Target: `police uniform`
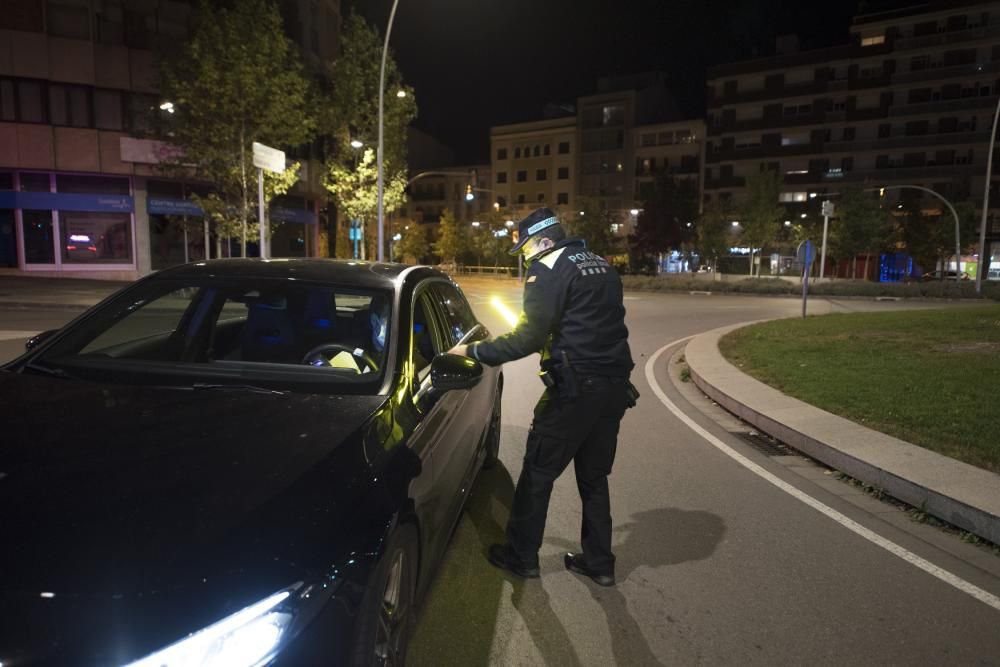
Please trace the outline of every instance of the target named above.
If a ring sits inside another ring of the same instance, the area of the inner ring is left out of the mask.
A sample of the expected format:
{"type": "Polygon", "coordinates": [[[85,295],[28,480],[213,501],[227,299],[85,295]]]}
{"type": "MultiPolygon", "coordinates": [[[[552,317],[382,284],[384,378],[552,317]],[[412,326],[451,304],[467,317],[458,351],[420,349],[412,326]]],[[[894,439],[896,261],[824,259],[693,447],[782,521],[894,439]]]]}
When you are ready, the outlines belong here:
{"type": "MultiPolygon", "coordinates": [[[[609,575],[612,584],[615,558],[611,548],[612,529],[607,477],[614,461],[619,425],[628,404],[629,374],[634,365],[629,351],[621,279],[606,260],[588,249],[581,238],[566,238],[534,259],[526,274],[522,313],[514,330],[493,340],[469,346],[467,354],[492,367],[540,351],[543,378],[547,380],[545,392],[536,405],[527,443],[523,468],[517,484],[507,528],[506,554],[489,560],[522,576],[537,576],[538,559],[553,482],[573,461],[583,510],[581,541],[587,573],[609,575]]],[[[541,209],[525,220],[531,224],[532,217],[551,221],[556,219],[549,209],[541,209]]],[[[531,225],[522,220],[522,244],[531,225]]]]}

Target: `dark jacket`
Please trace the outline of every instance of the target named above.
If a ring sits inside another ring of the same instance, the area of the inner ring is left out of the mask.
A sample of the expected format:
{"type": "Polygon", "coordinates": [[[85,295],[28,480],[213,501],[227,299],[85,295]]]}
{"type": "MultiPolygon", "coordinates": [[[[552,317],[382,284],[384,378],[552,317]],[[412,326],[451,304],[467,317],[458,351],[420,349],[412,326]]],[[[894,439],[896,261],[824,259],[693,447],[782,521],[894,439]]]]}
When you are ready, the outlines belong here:
{"type": "Polygon", "coordinates": [[[634,366],[627,341],[628,331],[624,322],[625,311],[620,277],[605,259],[587,250],[584,241],[578,238],[567,238],[532,263],[527,272],[521,317],[514,330],[493,340],[469,346],[469,354],[484,363],[493,366],[525,357],[533,352],[541,352],[543,365],[548,359],[560,362],[564,351],[576,373],[627,377],[634,366]]]}

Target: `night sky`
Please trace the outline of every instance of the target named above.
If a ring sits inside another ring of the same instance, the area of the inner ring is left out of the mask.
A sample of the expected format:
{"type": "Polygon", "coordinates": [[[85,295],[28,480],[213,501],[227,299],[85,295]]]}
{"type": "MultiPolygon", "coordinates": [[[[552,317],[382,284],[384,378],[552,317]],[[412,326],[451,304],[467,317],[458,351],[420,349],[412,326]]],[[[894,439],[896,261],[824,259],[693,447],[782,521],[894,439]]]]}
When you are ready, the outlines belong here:
{"type": "MultiPolygon", "coordinates": [[[[574,103],[577,96],[595,92],[597,76],[657,70],[664,72],[681,111],[688,117],[703,116],[705,71],[708,66],[772,54],[776,34],[798,33],[803,49],[846,43],[851,18],[857,10],[856,0],[830,0],[816,3],[799,0],[400,0],[390,43],[406,81],[416,89],[419,114],[416,125],[455,150],[461,163],[488,161],[488,129],[492,125],[540,119],[546,103],[574,103]]],[[[345,0],[345,13],[354,7],[383,33],[393,0],[345,0]]],[[[867,2],[868,7],[899,6],[899,2],[867,2]]]]}

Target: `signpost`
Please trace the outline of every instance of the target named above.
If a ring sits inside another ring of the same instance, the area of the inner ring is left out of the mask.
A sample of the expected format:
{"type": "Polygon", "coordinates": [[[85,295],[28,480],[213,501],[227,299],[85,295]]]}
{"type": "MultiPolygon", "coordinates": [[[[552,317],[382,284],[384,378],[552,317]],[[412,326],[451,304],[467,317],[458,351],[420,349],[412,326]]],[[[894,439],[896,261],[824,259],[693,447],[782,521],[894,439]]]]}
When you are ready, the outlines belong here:
{"type": "MultiPolygon", "coordinates": [[[[283,173],[286,167],[285,162],[285,153],[254,141],[252,145],[254,166],[258,168],[258,192],[260,236],[260,257],[264,260],[267,256],[267,234],[266,215],[264,203],[264,191],[263,170],[267,169],[273,173],[283,173]]],[[[243,237],[243,255],[246,256],[247,228],[244,222],[243,237]]]]}
{"type": "Polygon", "coordinates": [[[824,221],[823,226],[821,253],[821,260],[819,278],[822,280],[824,276],[827,242],[827,238],[829,218],[834,216],[834,202],[827,200],[822,202],[822,213],[824,221]]]}
{"type": "Polygon", "coordinates": [[[802,313],[802,317],[806,318],[808,291],[808,278],[812,262],[815,260],[815,248],[811,240],[805,240],[799,244],[797,251],[797,262],[801,264],[803,268],[802,313]]]}

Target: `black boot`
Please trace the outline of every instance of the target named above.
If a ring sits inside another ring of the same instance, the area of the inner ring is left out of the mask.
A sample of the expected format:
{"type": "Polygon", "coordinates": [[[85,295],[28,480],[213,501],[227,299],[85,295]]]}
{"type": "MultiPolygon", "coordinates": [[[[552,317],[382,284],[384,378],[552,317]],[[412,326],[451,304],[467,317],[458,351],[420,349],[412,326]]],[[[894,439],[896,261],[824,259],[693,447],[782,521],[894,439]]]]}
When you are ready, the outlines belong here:
{"type": "Polygon", "coordinates": [[[615,578],[613,572],[609,573],[602,573],[589,569],[585,564],[584,558],[582,554],[566,553],[564,557],[564,564],[567,570],[590,578],[599,585],[607,587],[615,585],[615,578]]]}
{"type": "Polygon", "coordinates": [[[533,567],[526,566],[519,561],[511,552],[507,544],[494,544],[489,547],[487,557],[491,564],[500,569],[508,571],[517,576],[524,578],[538,578],[540,575],[540,570],[537,566],[533,567]]]}

